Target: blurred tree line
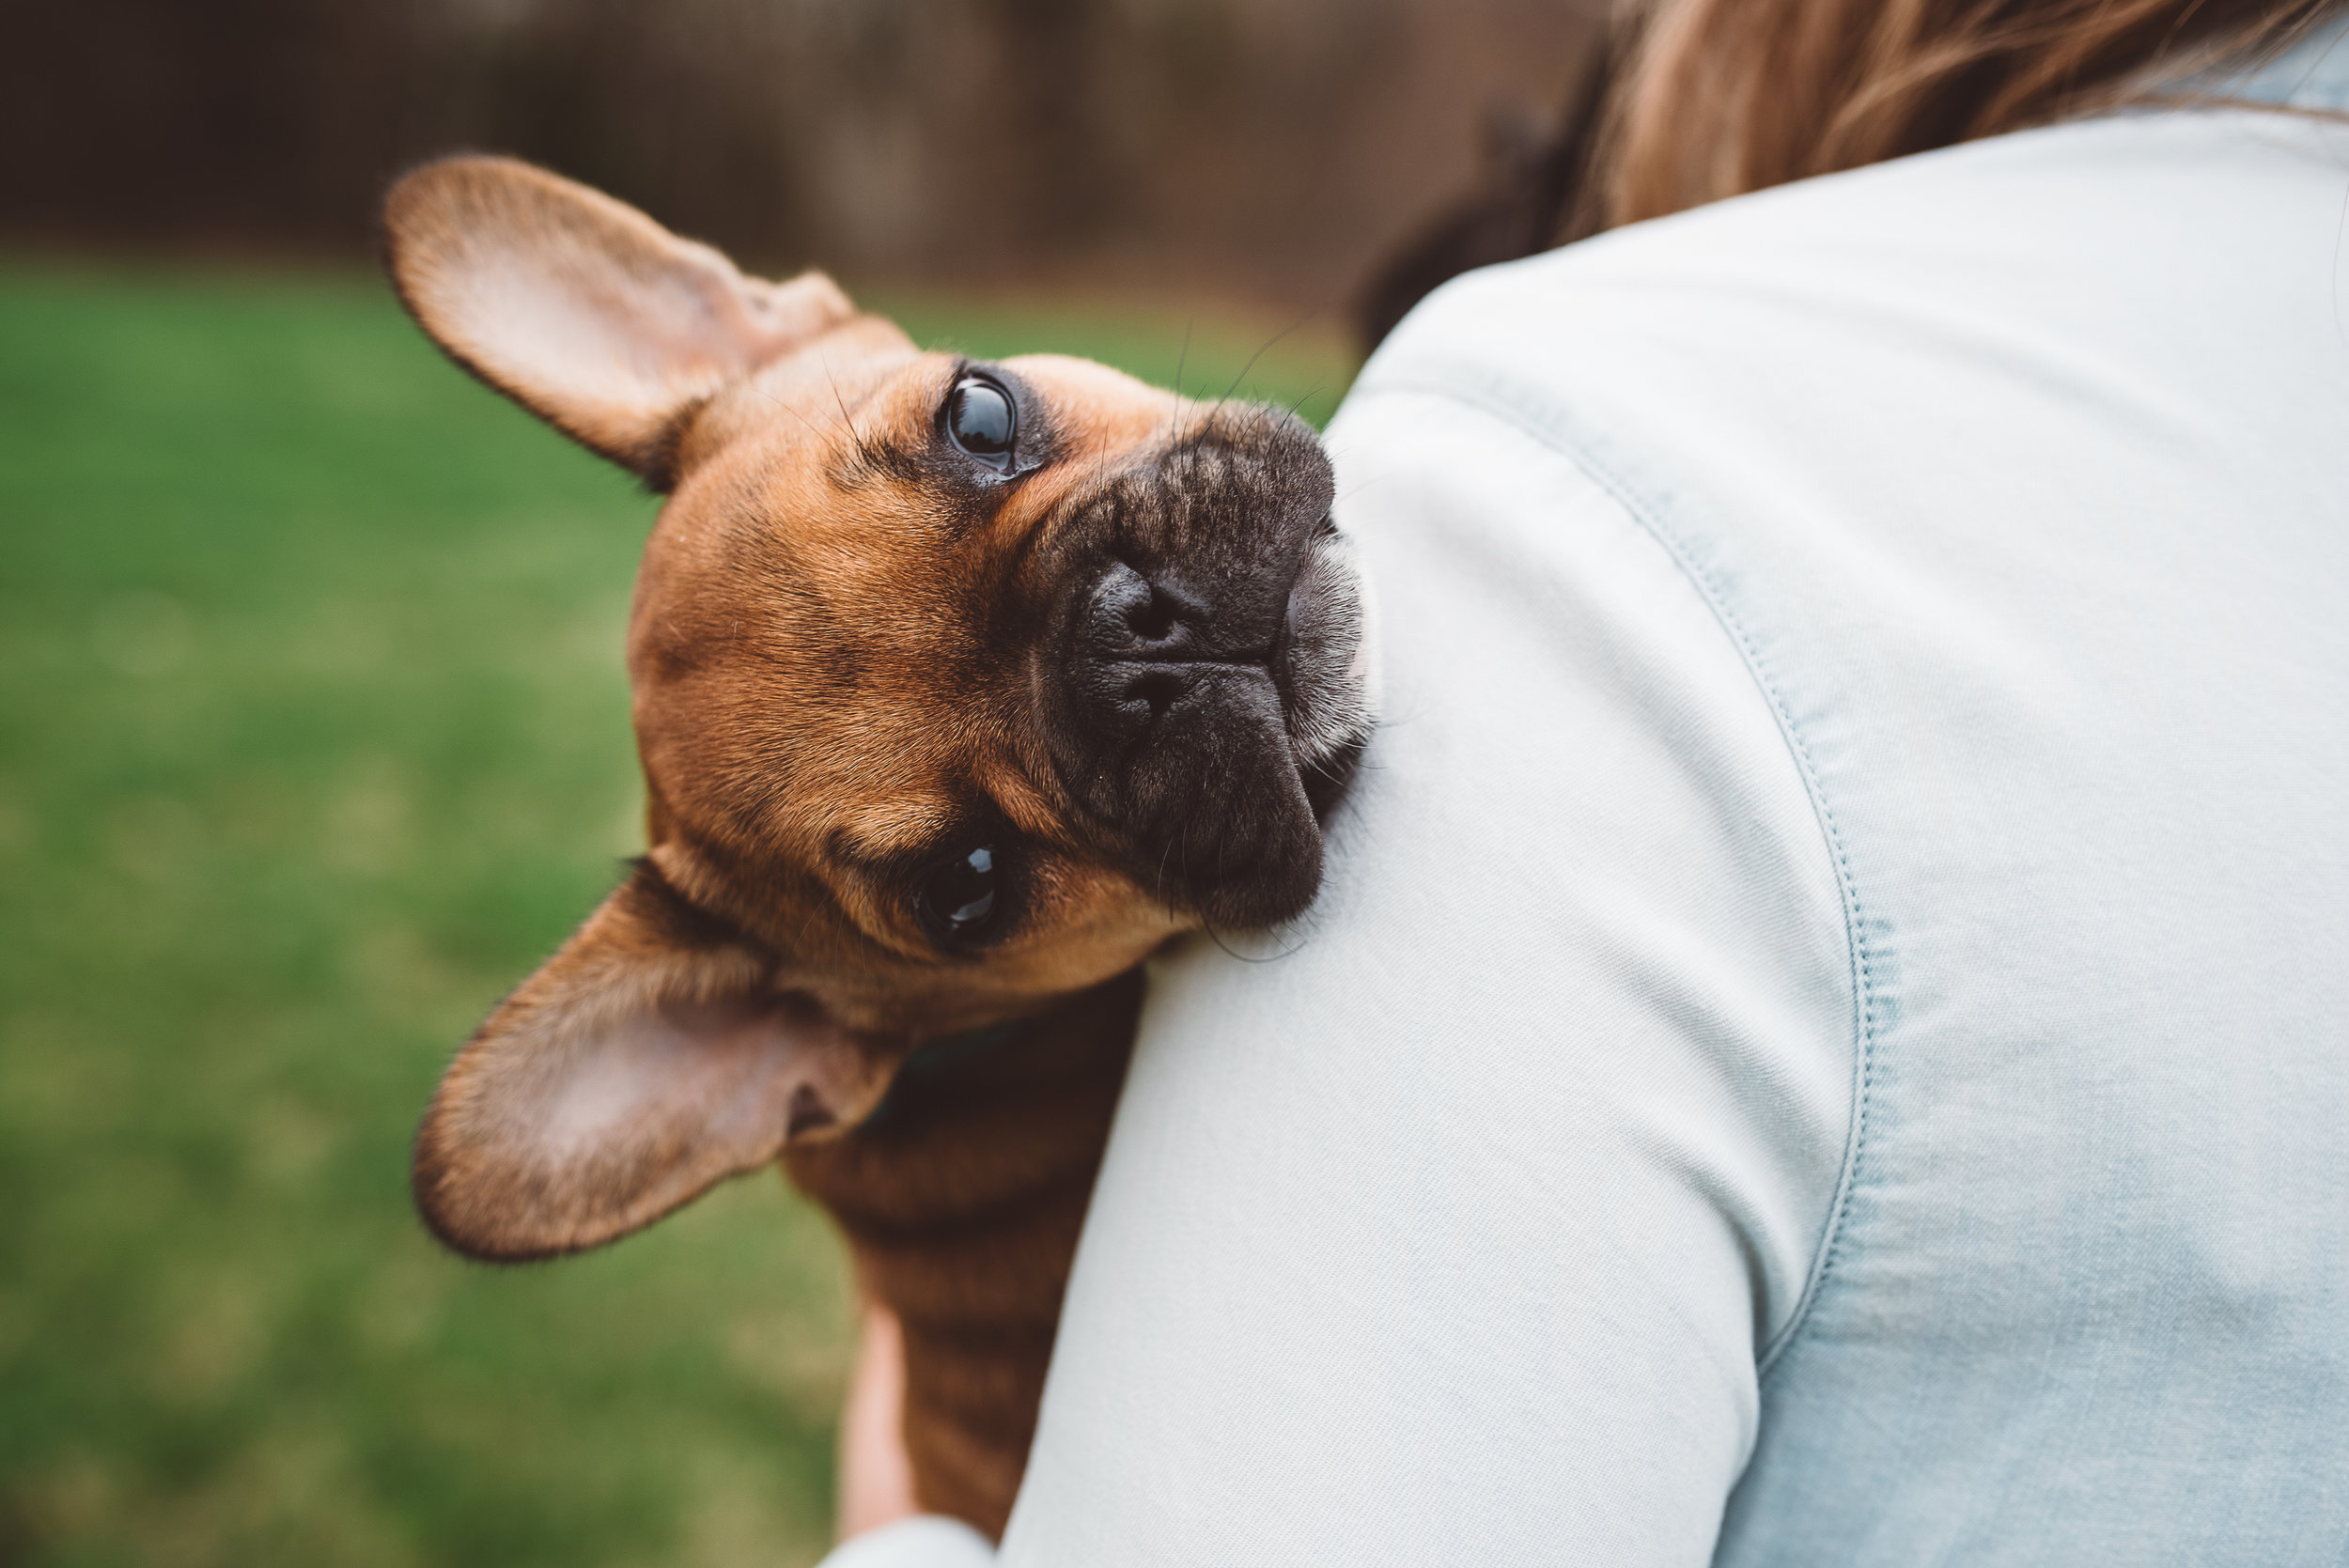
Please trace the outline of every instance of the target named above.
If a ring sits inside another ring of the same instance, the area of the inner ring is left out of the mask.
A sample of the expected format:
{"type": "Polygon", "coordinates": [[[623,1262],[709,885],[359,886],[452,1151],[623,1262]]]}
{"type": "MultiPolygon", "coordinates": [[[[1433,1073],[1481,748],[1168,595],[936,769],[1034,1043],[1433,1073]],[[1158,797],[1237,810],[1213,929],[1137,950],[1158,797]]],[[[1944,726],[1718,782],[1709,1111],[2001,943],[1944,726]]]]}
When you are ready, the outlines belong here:
{"type": "Polygon", "coordinates": [[[1315,302],[1334,297],[1432,207],[1474,181],[1491,125],[1535,123],[1560,101],[1592,33],[1594,0],[10,0],[0,55],[0,242],[356,254],[370,241],[374,198],[405,163],[460,147],[515,152],[610,190],[767,268],[819,264],[853,276],[946,286],[1185,286],[1315,302]]]}

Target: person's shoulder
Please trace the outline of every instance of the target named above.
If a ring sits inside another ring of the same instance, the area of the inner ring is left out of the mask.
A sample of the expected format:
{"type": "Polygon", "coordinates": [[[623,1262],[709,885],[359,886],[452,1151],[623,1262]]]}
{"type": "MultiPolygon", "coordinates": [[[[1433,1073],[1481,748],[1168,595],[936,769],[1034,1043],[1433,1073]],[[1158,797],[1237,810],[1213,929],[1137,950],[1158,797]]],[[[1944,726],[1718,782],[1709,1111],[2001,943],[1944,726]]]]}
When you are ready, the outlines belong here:
{"type": "Polygon", "coordinates": [[[2299,339],[2332,309],[2323,282],[2340,211],[2338,160],[2311,155],[2335,130],[2244,110],[2119,116],[2001,136],[1735,197],[1457,278],[1422,303],[1363,367],[1353,397],[1364,403],[1399,392],[1448,397],[1538,430],[1599,424],[1686,458],[1742,431],[1783,448],[1789,429],[1881,426],[1878,388],[1924,385],[1979,365],[2135,360],[2155,377],[2179,380],[2299,339]]]}
{"type": "Polygon", "coordinates": [[[2043,148],[1981,144],[1786,185],[1627,226],[1525,259],[1479,270],[1453,280],[1423,300],[1371,357],[1357,382],[1357,398],[1440,387],[1526,410],[1601,376],[1610,401],[1631,395],[1625,365],[1734,355],[1750,341],[1739,318],[1781,313],[1791,304],[1853,300],[1940,269],[1984,226],[1962,211],[2001,199],[1986,187],[2028,183],[2047,160],[2043,148]]]}
{"type": "Polygon", "coordinates": [[[1719,312],[1766,314],[1808,302],[1863,303],[1876,296],[1999,297],[2046,285],[2052,272],[2125,273],[2146,268],[2142,241],[2170,234],[2198,205],[2241,207],[2306,174],[2313,146],[2333,129],[2254,111],[2120,115],[2011,133],[1772,188],[1624,227],[1532,257],[1467,273],[1431,294],[1394,332],[1364,369],[1367,387],[1430,357],[1456,360],[1465,352],[1501,356],[1522,368],[1532,353],[1622,338],[1658,348],[1693,339],[1708,352],[1735,350],[1719,312]]]}

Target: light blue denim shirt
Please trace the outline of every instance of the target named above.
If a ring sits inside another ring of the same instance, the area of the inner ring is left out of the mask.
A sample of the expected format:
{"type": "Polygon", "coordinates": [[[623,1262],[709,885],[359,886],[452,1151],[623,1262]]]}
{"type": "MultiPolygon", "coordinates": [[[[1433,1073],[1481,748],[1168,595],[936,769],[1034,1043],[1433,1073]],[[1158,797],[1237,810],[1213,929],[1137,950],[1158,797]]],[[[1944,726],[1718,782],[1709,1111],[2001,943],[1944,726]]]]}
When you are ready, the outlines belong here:
{"type": "MultiPolygon", "coordinates": [[[[1201,943],[1162,963],[1072,1288],[1029,1479],[1001,1556],[1009,1564],[2349,1564],[2349,128],[2251,111],[2123,116],[1995,139],[1727,202],[1459,281],[1423,305],[1371,364],[1332,431],[1342,510],[1381,588],[1387,711],[1315,912],[1252,964],[1201,943]]],[[[983,1562],[974,1539],[932,1523],[852,1545],[844,1563],[983,1562]]],[[[2257,79],[2267,95],[2348,102],[2349,52],[2309,51],[2257,79]]]]}

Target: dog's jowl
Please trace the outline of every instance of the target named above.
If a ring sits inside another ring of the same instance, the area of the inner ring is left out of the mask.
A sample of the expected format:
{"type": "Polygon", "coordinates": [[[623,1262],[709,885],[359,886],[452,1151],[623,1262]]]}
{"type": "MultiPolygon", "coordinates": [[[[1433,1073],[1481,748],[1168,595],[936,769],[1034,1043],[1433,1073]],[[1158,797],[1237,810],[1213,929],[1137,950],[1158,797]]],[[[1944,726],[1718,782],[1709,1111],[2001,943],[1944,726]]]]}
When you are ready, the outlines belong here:
{"type": "Polygon", "coordinates": [[[1090,363],[1043,355],[985,365],[923,352],[818,274],[766,283],[609,198],[513,161],[461,158],[424,167],[395,186],[385,210],[389,267],[424,330],[470,371],[667,495],[640,571],[627,647],[649,842],[632,875],[457,1054],[418,1133],[413,1183],[424,1218],[452,1248],[488,1259],[534,1258],[598,1245],[649,1223],[725,1176],[778,1160],[840,1220],[864,1289],[904,1324],[907,1437],[921,1501],[999,1533],[1022,1469],[1062,1292],[1130,1040],[1144,955],[1197,925],[1268,926],[1302,911],[1320,882],[1323,830],[1370,728],[1361,587],[1330,517],[1331,473],[1309,430],[1275,410],[1190,403],[1090,363]]]}

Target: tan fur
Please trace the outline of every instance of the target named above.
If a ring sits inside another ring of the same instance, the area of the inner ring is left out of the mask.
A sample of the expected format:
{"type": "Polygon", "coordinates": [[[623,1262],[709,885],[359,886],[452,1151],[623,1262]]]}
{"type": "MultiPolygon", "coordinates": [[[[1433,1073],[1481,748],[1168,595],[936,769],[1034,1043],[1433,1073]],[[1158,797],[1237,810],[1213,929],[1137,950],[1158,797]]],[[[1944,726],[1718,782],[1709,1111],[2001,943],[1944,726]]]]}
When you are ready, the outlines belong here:
{"type": "Polygon", "coordinates": [[[444,1240],[477,1256],[527,1258],[595,1245],[647,1223],[726,1175],[783,1158],[793,1179],[831,1208],[853,1250],[862,1287],[903,1323],[907,1373],[905,1431],[920,1501],[1000,1532],[1020,1476],[1071,1256],[1129,1047],[1143,956],[1192,924],[1102,855],[1036,733],[1029,663],[1007,653],[1003,629],[1034,623],[1052,585],[1035,576],[1075,494],[1174,429],[1225,419],[1099,366],[1044,355],[1007,363],[1050,411],[1053,459],[983,517],[943,514],[903,478],[905,456],[928,442],[957,364],[854,308],[819,274],[766,284],[612,200],[509,160],[459,159],[401,180],[386,202],[387,256],[403,301],[453,358],[573,436],[673,491],[646,545],[627,651],[647,799],[648,852],[634,875],[551,961],[495,1011],[450,1067],[416,1141],[418,1203],[444,1240]],[[1025,915],[1013,936],[975,956],[944,958],[885,869],[936,841],[941,822],[976,796],[1022,837],[1025,915]],[[1006,1019],[1030,1020],[1017,1045],[895,1088],[878,1122],[867,1118],[921,1043],[1006,1019]]]}

